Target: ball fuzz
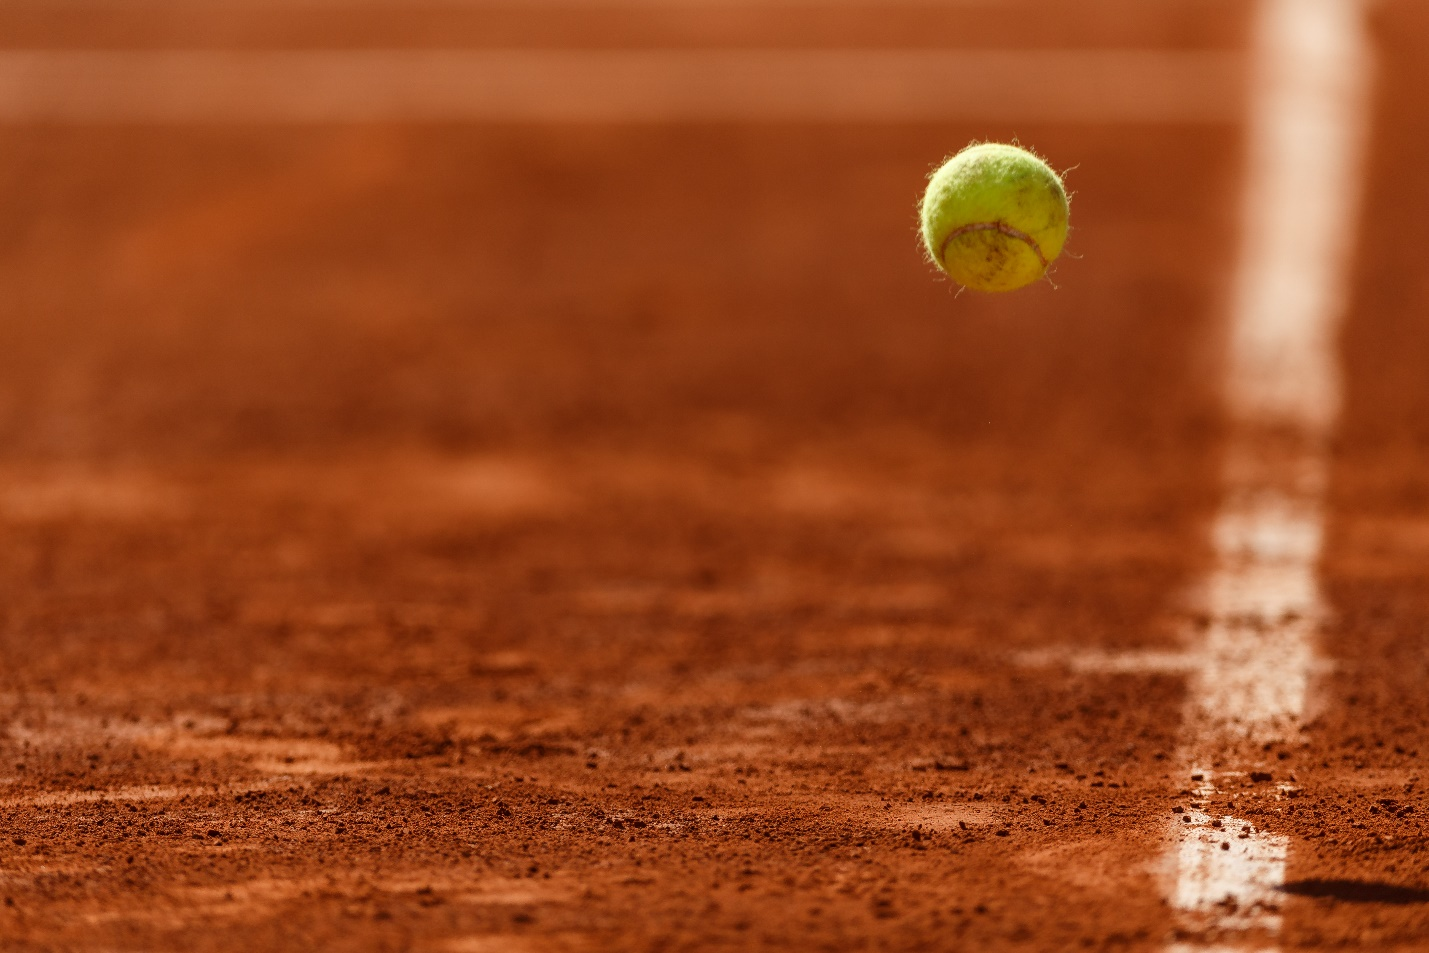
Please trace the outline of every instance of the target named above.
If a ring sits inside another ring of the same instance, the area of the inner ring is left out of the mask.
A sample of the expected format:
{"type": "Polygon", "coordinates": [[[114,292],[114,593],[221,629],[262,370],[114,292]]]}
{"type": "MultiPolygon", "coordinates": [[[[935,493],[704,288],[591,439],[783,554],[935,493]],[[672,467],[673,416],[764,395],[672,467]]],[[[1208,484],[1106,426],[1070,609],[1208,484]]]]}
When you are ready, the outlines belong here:
{"type": "Polygon", "coordinates": [[[946,162],[931,177],[921,207],[922,236],[931,259],[958,284],[984,292],[1012,291],[1040,279],[1062,251],[1067,235],[1069,215],[1068,198],[1058,174],[1037,156],[1016,146],[996,143],[971,144],[946,162]]]}

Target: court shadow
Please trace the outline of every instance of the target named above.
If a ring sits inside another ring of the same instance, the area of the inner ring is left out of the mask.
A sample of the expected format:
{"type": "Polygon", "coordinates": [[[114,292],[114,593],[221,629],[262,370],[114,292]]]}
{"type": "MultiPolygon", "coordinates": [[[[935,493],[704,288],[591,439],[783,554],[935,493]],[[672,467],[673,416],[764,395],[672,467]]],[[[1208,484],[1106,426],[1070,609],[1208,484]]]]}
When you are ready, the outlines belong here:
{"type": "Polygon", "coordinates": [[[1337,900],[1354,903],[1380,903],[1398,905],[1419,904],[1429,902],[1429,890],[1380,882],[1338,879],[1319,880],[1311,879],[1284,883],[1278,889],[1282,892],[1297,896],[1337,900]]]}

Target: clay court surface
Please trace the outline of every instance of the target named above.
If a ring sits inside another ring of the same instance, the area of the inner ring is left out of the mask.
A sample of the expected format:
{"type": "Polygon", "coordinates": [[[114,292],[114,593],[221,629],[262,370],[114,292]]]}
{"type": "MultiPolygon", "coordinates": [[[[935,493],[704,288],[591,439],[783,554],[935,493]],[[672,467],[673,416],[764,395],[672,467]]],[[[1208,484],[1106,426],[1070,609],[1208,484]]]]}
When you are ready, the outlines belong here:
{"type": "Polygon", "coordinates": [[[0,8],[7,52],[330,49],[1151,51],[1227,65],[1223,104],[1160,119],[1079,119],[277,122],[7,120],[0,133],[0,946],[23,951],[413,950],[458,953],[723,950],[1416,950],[1429,948],[1429,854],[1420,773],[1429,749],[1429,276],[1429,188],[1418,174],[1429,137],[1429,17],[1415,0],[1377,2],[1366,17],[1376,60],[1344,314],[1331,348],[1343,390],[1337,419],[1315,450],[1326,469],[1311,687],[1300,716],[1223,765],[1213,793],[1193,782],[1185,652],[1210,619],[1197,592],[1216,565],[1214,528],[1233,425],[1225,406],[1227,326],[1243,244],[1251,8],[1231,2],[962,3],[916,6],[450,4],[444,7],[29,4],[0,8]],[[920,257],[914,207],[929,168],[971,139],[1016,137],[1071,172],[1074,235],[1050,282],[1003,298],[959,293],[920,257]],[[1272,901],[1193,908],[1176,899],[1176,822],[1194,809],[1286,846],[1272,901]]]}

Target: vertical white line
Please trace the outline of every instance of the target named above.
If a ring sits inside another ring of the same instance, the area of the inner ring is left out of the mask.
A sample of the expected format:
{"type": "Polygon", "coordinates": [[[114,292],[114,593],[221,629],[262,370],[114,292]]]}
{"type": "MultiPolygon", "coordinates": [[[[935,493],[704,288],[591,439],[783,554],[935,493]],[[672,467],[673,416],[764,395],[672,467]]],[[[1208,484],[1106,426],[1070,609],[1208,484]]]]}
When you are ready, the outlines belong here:
{"type": "Polygon", "coordinates": [[[1324,612],[1317,574],[1322,541],[1326,451],[1340,401],[1335,335],[1347,302],[1349,260],[1358,212],[1371,57],[1360,0],[1261,0],[1257,8],[1242,241],[1230,321],[1225,401],[1232,425],[1223,476],[1223,500],[1213,531],[1214,564],[1200,592],[1209,625],[1198,634],[1200,663],[1190,682],[1181,759],[1196,780],[1194,809],[1177,817],[1169,861],[1175,873],[1169,899],[1181,914],[1182,939],[1171,950],[1275,949],[1289,840],[1256,830],[1251,823],[1215,811],[1222,784],[1262,765],[1263,747],[1290,736],[1301,717],[1315,658],[1315,636],[1324,612]]]}
{"type": "Polygon", "coordinates": [[[1346,267],[1357,211],[1370,56],[1360,0],[1260,0],[1253,57],[1242,253],[1233,306],[1227,400],[1233,416],[1252,425],[1282,424],[1300,428],[1316,438],[1328,436],[1338,404],[1338,379],[1332,339],[1346,301],[1346,267]]]}

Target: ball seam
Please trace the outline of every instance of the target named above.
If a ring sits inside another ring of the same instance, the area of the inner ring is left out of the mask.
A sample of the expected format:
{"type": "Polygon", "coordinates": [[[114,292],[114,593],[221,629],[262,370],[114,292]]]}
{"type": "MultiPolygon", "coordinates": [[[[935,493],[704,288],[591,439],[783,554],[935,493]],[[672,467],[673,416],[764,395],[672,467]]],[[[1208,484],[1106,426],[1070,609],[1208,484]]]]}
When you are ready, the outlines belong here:
{"type": "Polygon", "coordinates": [[[962,226],[949,233],[942,241],[939,251],[939,260],[946,266],[947,248],[954,239],[964,234],[977,231],[997,231],[1009,237],[1023,241],[1032,249],[1037,256],[1044,272],[1049,268],[1049,263],[1036,240],[1026,233],[1002,222],[979,222],[962,226]]]}

